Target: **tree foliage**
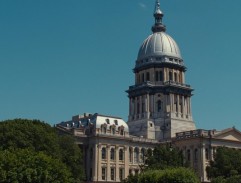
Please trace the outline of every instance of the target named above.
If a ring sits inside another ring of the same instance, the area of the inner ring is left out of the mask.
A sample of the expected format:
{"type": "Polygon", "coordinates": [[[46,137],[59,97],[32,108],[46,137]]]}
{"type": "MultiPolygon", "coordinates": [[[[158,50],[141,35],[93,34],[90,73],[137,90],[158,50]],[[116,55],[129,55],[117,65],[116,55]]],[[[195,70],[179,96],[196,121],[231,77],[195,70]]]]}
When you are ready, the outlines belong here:
{"type": "Polygon", "coordinates": [[[193,171],[193,170],[187,168],[181,167],[177,168],[169,168],[162,170],[149,170],[142,173],[143,174],[133,176],[133,175],[130,176],[123,182],[128,183],[143,183],[147,182],[154,183],[200,183],[199,179],[193,171]]]}
{"type": "Polygon", "coordinates": [[[65,182],[68,183],[73,182],[73,178],[71,173],[67,167],[64,163],[57,159],[53,159],[52,157],[47,155],[42,152],[37,152],[27,149],[16,149],[14,150],[8,150],[0,151],[0,182],[13,183],[33,183],[31,182],[40,183],[48,183],[52,182],[57,183],[65,182]]]}
{"type": "Polygon", "coordinates": [[[162,145],[154,148],[153,153],[149,152],[147,152],[146,165],[147,168],[150,169],[163,169],[173,167],[182,167],[183,165],[183,157],[182,152],[175,148],[171,148],[169,144],[167,144],[164,146],[162,145]]]}
{"type": "Polygon", "coordinates": [[[51,158],[53,160],[58,160],[66,165],[67,168],[71,173],[74,178],[74,182],[79,182],[83,179],[82,156],[80,148],[75,144],[75,139],[68,135],[60,136],[58,135],[55,128],[52,127],[48,124],[42,122],[38,120],[14,119],[16,120],[10,120],[4,121],[0,123],[0,151],[10,150],[13,152],[12,150],[26,149],[33,152],[40,152],[51,158]]]}
{"type": "Polygon", "coordinates": [[[207,167],[207,174],[210,179],[216,178],[219,177],[228,178],[237,175],[241,175],[241,152],[237,150],[224,147],[219,147],[216,152],[214,156],[214,161],[212,161],[210,162],[210,166],[207,167]]]}

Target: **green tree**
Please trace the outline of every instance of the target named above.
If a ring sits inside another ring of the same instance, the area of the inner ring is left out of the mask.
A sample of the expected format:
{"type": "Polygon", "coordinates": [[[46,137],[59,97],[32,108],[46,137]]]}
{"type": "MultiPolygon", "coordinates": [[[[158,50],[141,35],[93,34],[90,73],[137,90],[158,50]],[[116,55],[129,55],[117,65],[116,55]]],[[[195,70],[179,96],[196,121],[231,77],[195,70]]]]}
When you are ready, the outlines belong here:
{"type": "Polygon", "coordinates": [[[165,145],[161,145],[157,147],[154,148],[153,153],[149,152],[147,152],[147,157],[145,163],[146,165],[144,166],[148,169],[163,169],[173,167],[182,167],[183,165],[183,157],[181,151],[178,150],[178,149],[170,147],[169,143],[165,145]]]}
{"type": "Polygon", "coordinates": [[[32,150],[26,149],[15,149],[13,150],[6,150],[0,151],[0,182],[11,183],[33,183],[31,182],[40,183],[59,183],[64,182],[69,183],[73,182],[73,178],[71,173],[66,165],[59,160],[55,159],[50,156],[48,156],[42,152],[36,152],[32,150]]]}
{"type": "Polygon", "coordinates": [[[224,147],[219,147],[216,152],[214,156],[214,161],[212,161],[210,162],[210,166],[207,167],[207,175],[210,180],[211,178],[213,183],[214,181],[215,183],[216,179],[222,180],[220,179],[226,179],[227,181],[232,180],[235,182],[235,178],[241,175],[241,152],[237,150],[224,147]]]}
{"type": "Polygon", "coordinates": [[[0,150],[19,149],[28,149],[37,152],[41,152],[54,159],[57,159],[66,164],[68,168],[72,173],[74,178],[74,182],[81,182],[84,176],[83,169],[82,154],[80,149],[76,143],[75,145],[75,139],[69,135],[65,135],[59,136],[55,128],[46,123],[36,120],[16,119],[14,120],[10,120],[4,121],[0,123],[0,150]]]}
{"type": "Polygon", "coordinates": [[[146,183],[144,182],[151,183],[200,183],[200,182],[194,171],[190,169],[182,167],[178,167],[180,168],[169,168],[162,170],[149,170],[144,172],[137,176],[130,176],[123,182],[128,183],[146,183]]]}

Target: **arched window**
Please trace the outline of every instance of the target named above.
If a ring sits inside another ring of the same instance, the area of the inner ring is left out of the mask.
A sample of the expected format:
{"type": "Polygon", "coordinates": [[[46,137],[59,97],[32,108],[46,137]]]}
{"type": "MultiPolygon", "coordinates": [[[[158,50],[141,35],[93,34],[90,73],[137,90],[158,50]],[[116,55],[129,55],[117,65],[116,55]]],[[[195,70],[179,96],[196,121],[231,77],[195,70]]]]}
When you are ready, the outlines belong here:
{"type": "Polygon", "coordinates": [[[197,161],[198,159],[198,149],[195,149],[194,154],[194,160],[197,161]]]}
{"type": "Polygon", "coordinates": [[[189,162],[191,158],[191,154],[189,148],[187,151],[187,159],[189,162]]]}
{"type": "Polygon", "coordinates": [[[102,159],[106,159],[106,148],[104,146],[102,149],[102,159]]]}
{"type": "Polygon", "coordinates": [[[120,129],[120,135],[122,135],[123,137],[124,133],[124,129],[120,129]]]}
{"type": "Polygon", "coordinates": [[[129,148],[129,162],[133,162],[133,152],[132,148],[129,148]]]}
{"type": "Polygon", "coordinates": [[[157,102],[157,112],[161,112],[162,108],[162,102],[163,101],[159,100],[157,102]]]}
{"type": "Polygon", "coordinates": [[[143,162],[144,162],[145,153],[145,149],[143,147],[141,150],[140,161],[143,162]]]}
{"type": "Polygon", "coordinates": [[[111,127],[111,132],[114,136],[115,132],[115,127],[111,127]]]}
{"type": "Polygon", "coordinates": [[[110,158],[111,160],[115,160],[115,152],[114,148],[111,148],[110,154],[110,158]]]}
{"type": "Polygon", "coordinates": [[[139,162],[139,149],[136,147],[134,150],[134,161],[135,163],[139,162]]]}
{"type": "Polygon", "coordinates": [[[119,152],[119,160],[122,160],[120,161],[124,160],[124,154],[123,149],[120,149],[119,152]]]}
{"type": "Polygon", "coordinates": [[[101,126],[101,133],[102,133],[106,134],[107,130],[105,126],[101,126]]]}

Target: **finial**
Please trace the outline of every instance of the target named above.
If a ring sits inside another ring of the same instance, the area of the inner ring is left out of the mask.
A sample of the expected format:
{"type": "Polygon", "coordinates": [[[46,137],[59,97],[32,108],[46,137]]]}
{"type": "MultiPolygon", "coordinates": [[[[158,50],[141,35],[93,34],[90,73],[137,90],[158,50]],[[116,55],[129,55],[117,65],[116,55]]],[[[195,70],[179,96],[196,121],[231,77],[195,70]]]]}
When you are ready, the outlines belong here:
{"type": "Polygon", "coordinates": [[[164,15],[160,9],[160,1],[158,0],[156,0],[155,8],[153,16],[155,17],[155,24],[152,28],[153,33],[157,32],[161,32],[166,30],[165,25],[162,24],[162,18],[164,15]]]}

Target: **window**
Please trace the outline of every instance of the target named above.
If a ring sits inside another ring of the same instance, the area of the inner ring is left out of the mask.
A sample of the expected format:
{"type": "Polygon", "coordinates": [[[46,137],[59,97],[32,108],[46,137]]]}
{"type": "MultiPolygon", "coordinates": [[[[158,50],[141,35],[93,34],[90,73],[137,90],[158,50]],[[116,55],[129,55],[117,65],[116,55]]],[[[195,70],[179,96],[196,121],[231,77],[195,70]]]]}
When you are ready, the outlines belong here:
{"type": "Polygon", "coordinates": [[[140,158],[141,162],[144,162],[145,153],[145,149],[142,148],[141,150],[141,154],[140,158]]]}
{"type": "Polygon", "coordinates": [[[114,136],[115,132],[115,128],[113,127],[111,127],[111,132],[114,136]]]}
{"type": "Polygon", "coordinates": [[[119,160],[122,160],[120,161],[124,160],[124,154],[123,149],[120,149],[119,152],[119,160]]]}
{"type": "Polygon", "coordinates": [[[194,160],[197,161],[198,159],[198,149],[195,149],[194,154],[194,160]]]}
{"type": "Polygon", "coordinates": [[[206,148],[205,151],[205,156],[206,160],[209,160],[209,155],[208,148],[206,148]]]}
{"type": "Polygon", "coordinates": [[[157,82],[159,77],[158,76],[158,71],[156,71],[155,74],[155,79],[157,82]]]}
{"type": "Polygon", "coordinates": [[[144,82],[145,81],[144,76],[144,72],[142,75],[142,82],[144,82]]]}
{"type": "Polygon", "coordinates": [[[173,79],[172,72],[170,70],[169,75],[169,80],[172,81],[173,79]]]}
{"type": "Polygon", "coordinates": [[[111,148],[110,157],[111,160],[115,160],[115,152],[114,148],[111,148]]]}
{"type": "Polygon", "coordinates": [[[133,153],[131,148],[129,148],[129,162],[133,162],[133,153]]]}
{"type": "Polygon", "coordinates": [[[142,102],[142,113],[146,112],[145,111],[145,104],[146,103],[142,102]]]}
{"type": "Polygon", "coordinates": [[[110,123],[109,119],[106,119],[107,124],[111,124],[110,123]]]}
{"type": "Polygon", "coordinates": [[[125,169],[121,168],[119,170],[119,176],[121,182],[124,178],[124,170],[125,169]]]}
{"type": "Polygon", "coordinates": [[[159,80],[162,81],[163,81],[163,72],[161,70],[159,73],[159,80]]]}
{"type": "Polygon", "coordinates": [[[106,159],[106,148],[104,148],[106,147],[102,148],[102,159],[106,159]]]}
{"type": "Polygon", "coordinates": [[[178,82],[177,79],[177,73],[174,73],[174,81],[177,82],[178,82]]]}
{"type": "Polygon", "coordinates": [[[118,125],[118,120],[114,120],[115,125],[118,125]]]}
{"type": "Polygon", "coordinates": [[[206,148],[205,151],[205,156],[206,160],[209,160],[209,155],[208,148],[206,148]]]}
{"type": "Polygon", "coordinates": [[[162,102],[163,101],[159,100],[157,102],[157,112],[161,112],[162,108],[162,102]]]}
{"type": "Polygon", "coordinates": [[[101,133],[107,134],[106,133],[107,130],[105,126],[101,126],[101,133]]]}
{"type": "Polygon", "coordinates": [[[122,128],[120,131],[120,135],[124,136],[122,135],[124,135],[124,130],[122,128]]]}
{"type": "Polygon", "coordinates": [[[135,148],[134,153],[134,161],[135,163],[139,162],[139,149],[137,148],[135,148]]]}
{"type": "Polygon", "coordinates": [[[115,168],[111,168],[111,180],[115,180],[115,168]]]}
{"type": "Polygon", "coordinates": [[[106,180],[106,167],[102,167],[102,180],[106,180]]]}
{"type": "Polygon", "coordinates": [[[150,79],[150,73],[148,71],[146,74],[146,80],[149,81],[150,79]]]}
{"type": "Polygon", "coordinates": [[[187,150],[187,160],[190,161],[191,157],[191,155],[190,150],[187,150]]]}

